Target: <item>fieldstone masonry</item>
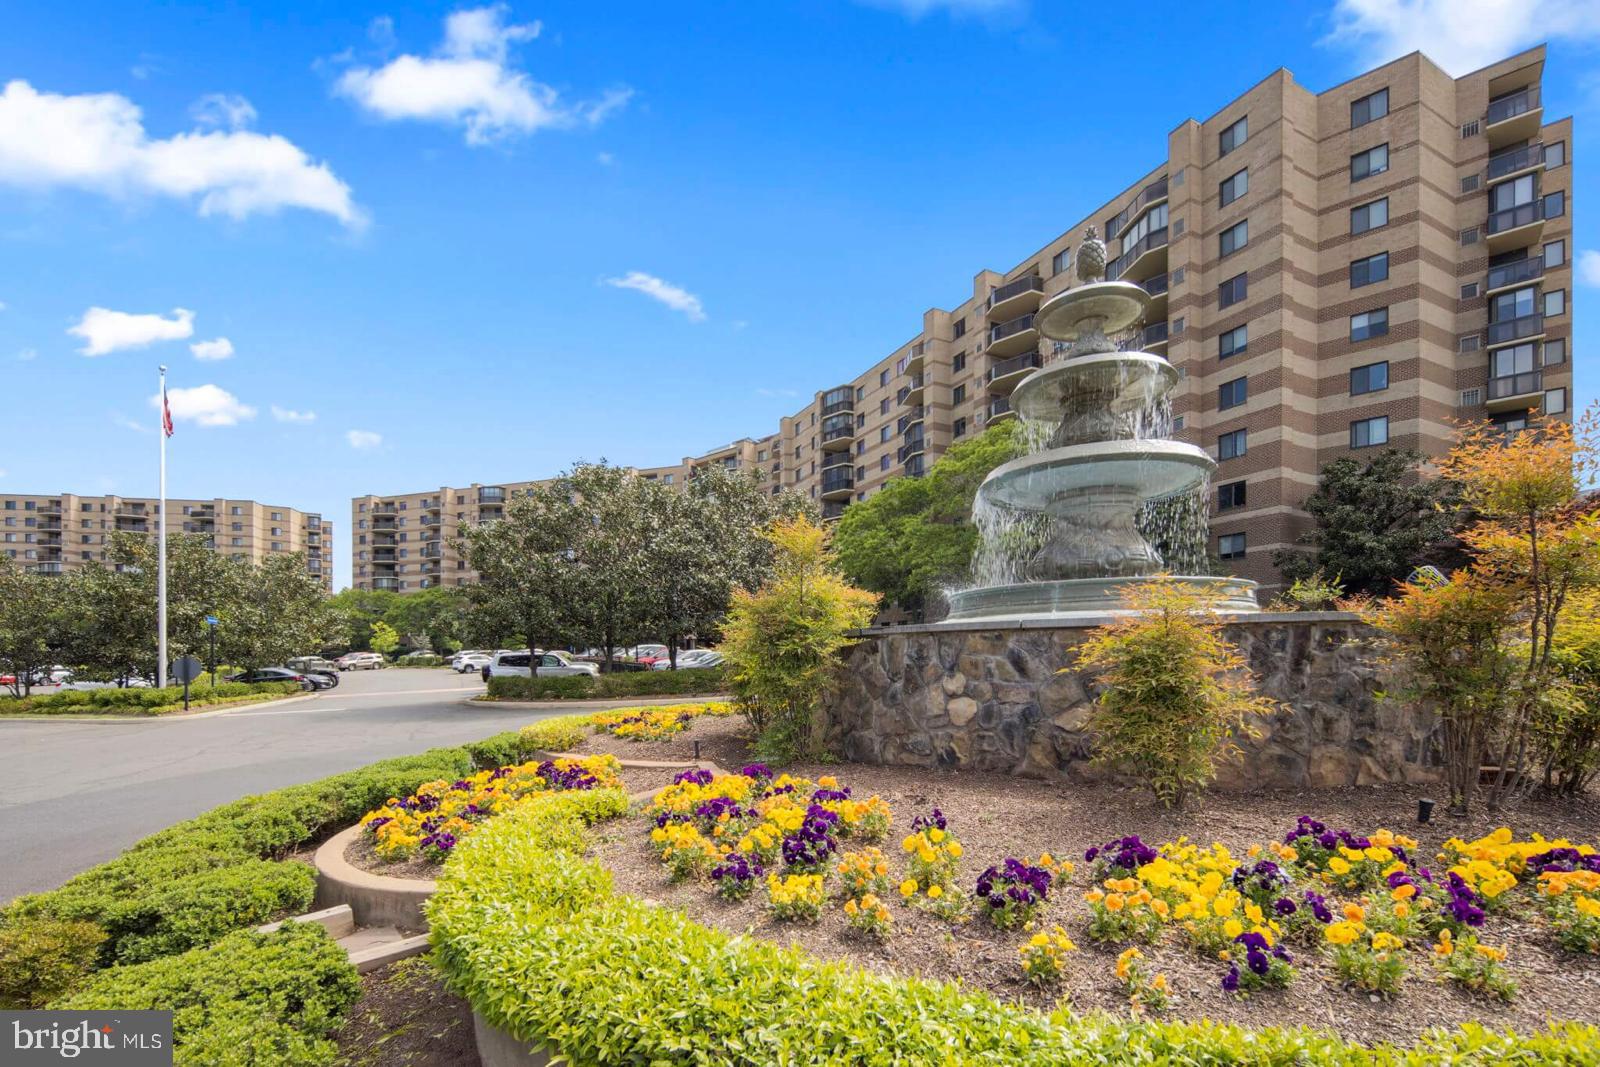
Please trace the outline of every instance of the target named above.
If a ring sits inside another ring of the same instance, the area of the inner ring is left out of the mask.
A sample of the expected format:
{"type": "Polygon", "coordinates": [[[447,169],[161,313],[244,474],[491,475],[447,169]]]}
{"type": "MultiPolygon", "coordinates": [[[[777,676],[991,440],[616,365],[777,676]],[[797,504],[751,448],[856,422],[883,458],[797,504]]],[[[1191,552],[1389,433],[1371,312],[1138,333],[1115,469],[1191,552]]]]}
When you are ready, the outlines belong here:
{"type": "MultiPolygon", "coordinates": [[[[1025,623],[987,627],[917,626],[865,632],[848,651],[839,685],[823,707],[828,739],[848,759],[867,763],[966,768],[1034,777],[1090,778],[1104,773],[1090,765],[1091,737],[1085,728],[1097,691],[1093,675],[1069,667],[1088,627],[1042,626],[1025,623]]],[[[1352,615],[1336,612],[1264,613],[1229,623],[1225,634],[1243,650],[1262,691],[1285,705],[1283,713],[1260,722],[1261,737],[1241,740],[1242,757],[1220,773],[1216,786],[1225,789],[1323,787],[1436,780],[1441,770],[1437,720],[1431,712],[1377,696],[1381,685],[1375,653],[1363,639],[1372,632],[1352,615]]]]}

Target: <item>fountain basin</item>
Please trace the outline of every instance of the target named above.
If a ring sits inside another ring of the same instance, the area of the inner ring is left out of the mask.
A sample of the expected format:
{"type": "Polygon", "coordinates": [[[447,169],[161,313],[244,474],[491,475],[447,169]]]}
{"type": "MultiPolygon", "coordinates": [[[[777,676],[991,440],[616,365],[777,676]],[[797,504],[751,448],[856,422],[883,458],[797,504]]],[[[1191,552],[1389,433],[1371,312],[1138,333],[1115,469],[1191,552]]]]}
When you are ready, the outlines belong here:
{"type": "Polygon", "coordinates": [[[1177,369],[1161,357],[1142,352],[1109,352],[1060,360],[1033,372],[1018,384],[1011,397],[1011,406],[1021,417],[1044,421],[1058,421],[1080,398],[1088,398],[1118,414],[1150,406],[1177,384],[1177,369]]]}
{"type": "MultiPolygon", "coordinates": [[[[1129,587],[1148,584],[1150,578],[1133,576],[1042,581],[972,588],[948,593],[949,615],[937,625],[969,623],[976,620],[1015,621],[1059,620],[1128,614],[1124,598],[1129,587]]],[[[1218,609],[1225,612],[1258,613],[1255,581],[1228,576],[1176,576],[1172,579],[1198,586],[1223,596],[1218,609]]]]}
{"type": "Polygon", "coordinates": [[[1115,333],[1127,329],[1142,319],[1151,297],[1142,287],[1130,282],[1103,281],[1089,285],[1065,290],[1044,301],[1035,314],[1034,326],[1043,336],[1055,339],[1070,338],[1080,334],[1080,324],[1099,319],[1099,330],[1104,333],[1115,333]]]}
{"type": "Polygon", "coordinates": [[[1215,468],[1215,461],[1198,446],[1167,440],[1116,440],[1051,448],[1012,460],[994,469],[980,486],[977,497],[988,504],[1024,511],[1052,514],[1057,501],[1081,499],[1085,491],[1100,487],[1118,491],[1133,491],[1141,501],[1157,500],[1191,491],[1200,485],[1215,468]]]}

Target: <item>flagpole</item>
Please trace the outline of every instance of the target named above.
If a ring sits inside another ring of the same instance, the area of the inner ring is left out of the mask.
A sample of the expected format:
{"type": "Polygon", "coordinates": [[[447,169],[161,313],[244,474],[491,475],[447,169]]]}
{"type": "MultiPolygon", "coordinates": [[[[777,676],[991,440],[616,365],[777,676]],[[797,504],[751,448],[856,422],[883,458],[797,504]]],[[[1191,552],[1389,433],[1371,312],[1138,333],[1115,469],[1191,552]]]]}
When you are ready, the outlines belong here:
{"type": "Polygon", "coordinates": [[[164,689],[167,684],[168,642],[167,593],[167,532],[166,509],[167,484],[166,461],[167,422],[168,414],[165,384],[166,366],[160,365],[160,405],[158,433],[160,455],[159,472],[158,523],[158,662],[157,666],[158,686],[164,689]]]}

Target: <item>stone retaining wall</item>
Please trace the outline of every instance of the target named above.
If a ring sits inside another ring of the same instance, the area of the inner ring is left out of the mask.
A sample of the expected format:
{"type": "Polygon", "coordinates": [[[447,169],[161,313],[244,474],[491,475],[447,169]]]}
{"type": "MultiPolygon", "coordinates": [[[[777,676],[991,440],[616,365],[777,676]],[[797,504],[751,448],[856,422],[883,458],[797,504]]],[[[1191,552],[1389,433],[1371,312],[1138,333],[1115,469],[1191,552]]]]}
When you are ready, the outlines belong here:
{"type": "MultiPolygon", "coordinates": [[[[1088,627],[1041,626],[1031,621],[978,627],[938,625],[868,632],[848,651],[841,683],[824,708],[828,738],[846,758],[867,763],[968,768],[1034,777],[1087,777],[1102,773],[1088,764],[1092,737],[1084,730],[1096,693],[1094,677],[1069,667],[1088,627]]],[[[1262,691],[1287,706],[1283,713],[1263,721],[1260,738],[1242,740],[1243,758],[1223,771],[1215,785],[1225,789],[1324,787],[1435,780],[1441,774],[1437,719],[1430,713],[1376,696],[1381,681],[1372,648],[1361,640],[1371,632],[1353,616],[1339,611],[1242,616],[1226,627],[1227,636],[1243,650],[1262,691]]]]}

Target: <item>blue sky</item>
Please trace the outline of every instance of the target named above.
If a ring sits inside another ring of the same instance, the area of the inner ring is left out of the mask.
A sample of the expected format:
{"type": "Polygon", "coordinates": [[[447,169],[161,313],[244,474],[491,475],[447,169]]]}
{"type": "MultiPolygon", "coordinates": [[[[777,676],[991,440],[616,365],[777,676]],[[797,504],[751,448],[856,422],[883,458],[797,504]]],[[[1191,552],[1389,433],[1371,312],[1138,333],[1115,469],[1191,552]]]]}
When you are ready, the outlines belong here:
{"type": "MultiPolygon", "coordinates": [[[[0,45],[0,418],[0,492],[155,492],[155,365],[166,362],[180,411],[169,460],[172,495],[245,497],[321,511],[339,525],[337,582],[348,582],[348,508],[352,494],[547,476],[579,457],[651,466],[771,428],[799,403],[790,370],[804,367],[803,391],[851,376],[917,332],[923,309],[963,300],[979,267],[1008,268],[1163,154],[1166,132],[1188,116],[1204,117],[1281,65],[1315,91],[1419,45],[1457,75],[1541,38],[1550,42],[1545,114],[1576,114],[1579,167],[1589,156],[1600,105],[1600,6],[1570,0],[1168,4],[1086,5],[1026,0],[768,0],[762,3],[469,5],[376,3],[219,5],[33,4],[11,11],[0,45]]],[[[1600,264],[1594,255],[1579,306],[1579,404],[1595,396],[1585,330],[1600,264]]],[[[1580,208],[1578,249],[1600,249],[1600,235],[1580,208]]]]}

